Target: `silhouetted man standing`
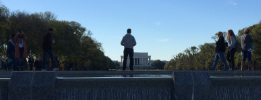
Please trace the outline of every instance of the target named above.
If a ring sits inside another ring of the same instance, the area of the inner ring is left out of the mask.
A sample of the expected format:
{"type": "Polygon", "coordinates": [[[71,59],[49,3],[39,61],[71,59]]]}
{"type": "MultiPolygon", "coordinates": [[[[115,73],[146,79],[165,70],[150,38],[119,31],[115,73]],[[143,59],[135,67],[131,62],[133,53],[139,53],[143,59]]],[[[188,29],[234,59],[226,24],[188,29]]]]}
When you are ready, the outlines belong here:
{"type": "MultiPolygon", "coordinates": [[[[53,52],[52,47],[52,43],[54,43],[54,40],[52,41],[51,37],[53,33],[53,29],[51,27],[48,32],[44,35],[43,44],[43,53],[44,51],[43,56],[43,64],[46,64],[47,56],[49,53],[52,62],[52,66],[54,70],[56,67],[56,61],[55,61],[53,52]]],[[[45,69],[47,70],[47,66],[45,69]]]]}
{"type": "Polygon", "coordinates": [[[123,71],[127,70],[126,69],[126,64],[128,55],[130,59],[130,66],[129,64],[130,68],[130,71],[133,71],[133,55],[134,51],[133,48],[136,44],[136,40],[135,40],[134,36],[131,35],[131,29],[127,29],[127,33],[123,38],[121,42],[121,45],[125,47],[124,52],[124,56],[123,67],[123,71]]]}

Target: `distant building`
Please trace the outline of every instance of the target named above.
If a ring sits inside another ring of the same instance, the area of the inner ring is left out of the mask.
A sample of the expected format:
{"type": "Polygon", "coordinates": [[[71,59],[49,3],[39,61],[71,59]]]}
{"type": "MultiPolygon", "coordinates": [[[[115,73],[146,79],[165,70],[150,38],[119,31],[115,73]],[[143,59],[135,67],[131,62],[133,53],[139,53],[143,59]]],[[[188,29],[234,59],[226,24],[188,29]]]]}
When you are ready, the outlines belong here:
{"type": "MultiPolygon", "coordinates": [[[[134,60],[133,59],[133,64],[134,68],[137,67],[148,67],[146,68],[151,67],[151,56],[147,55],[149,54],[145,52],[146,53],[138,52],[134,52],[133,58],[134,60]]],[[[121,56],[121,68],[123,65],[124,56],[121,56]]],[[[129,56],[127,60],[127,65],[125,66],[129,66],[130,61],[129,56]]]]}

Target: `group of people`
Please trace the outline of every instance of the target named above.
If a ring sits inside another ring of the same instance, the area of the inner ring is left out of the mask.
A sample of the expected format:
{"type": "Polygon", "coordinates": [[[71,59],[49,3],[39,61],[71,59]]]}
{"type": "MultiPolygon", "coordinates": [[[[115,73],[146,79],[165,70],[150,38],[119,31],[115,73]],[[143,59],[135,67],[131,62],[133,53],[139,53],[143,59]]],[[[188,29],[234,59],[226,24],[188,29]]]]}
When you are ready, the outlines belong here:
{"type": "MultiPolygon", "coordinates": [[[[244,33],[241,37],[241,45],[236,45],[238,44],[234,33],[233,30],[228,30],[227,35],[227,43],[226,45],[225,40],[222,32],[218,32],[216,35],[218,36],[218,41],[216,42],[216,46],[215,50],[216,52],[214,61],[213,65],[210,70],[215,70],[216,67],[219,59],[222,61],[225,67],[225,70],[229,70],[228,64],[227,64],[226,60],[230,63],[231,67],[232,70],[236,69],[234,57],[238,47],[239,46],[241,47],[243,57],[241,63],[241,70],[245,70],[245,60],[248,59],[248,67],[251,71],[251,57],[253,48],[253,44],[254,40],[250,34],[251,30],[247,27],[244,31],[244,33]],[[225,59],[225,51],[228,50],[227,57],[227,59],[225,59]]],[[[24,62],[25,62],[25,58],[27,58],[27,51],[26,42],[27,38],[23,30],[19,30],[17,34],[13,34],[12,33],[11,38],[8,42],[7,46],[8,68],[10,70],[23,70],[24,62]],[[14,69],[11,67],[14,66],[14,69]]],[[[123,38],[120,45],[124,46],[124,53],[123,70],[121,71],[125,71],[126,69],[127,59],[129,55],[130,61],[130,71],[134,71],[133,68],[133,56],[134,52],[133,47],[136,46],[136,42],[135,38],[131,34],[131,29],[127,29],[127,33],[123,38]]],[[[46,70],[47,68],[45,64],[47,57],[48,53],[49,54],[52,62],[52,65],[53,69],[56,68],[56,63],[52,49],[52,45],[54,42],[51,37],[53,33],[53,29],[51,27],[46,34],[44,36],[42,48],[43,50],[43,59],[42,63],[46,70]]],[[[32,70],[32,66],[39,66],[39,61],[41,60],[37,60],[34,64],[33,59],[31,55],[29,59],[30,70],[32,70]]],[[[71,64],[66,65],[72,70],[71,64]]]]}
{"type": "Polygon", "coordinates": [[[237,45],[236,37],[233,31],[234,30],[228,30],[227,35],[227,45],[226,45],[224,37],[222,32],[219,32],[215,35],[217,35],[219,39],[218,40],[216,43],[216,47],[215,50],[216,52],[214,62],[212,68],[209,70],[215,70],[217,64],[219,59],[223,62],[225,69],[225,70],[229,70],[229,68],[225,58],[225,54],[224,54],[227,49],[228,51],[227,56],[227,60],[230,64],[231,66],[231,70],[235,70],[236,69],[234,57],[236,52],[238,48],[240,48],[242,53],[241,53],[243,57],[242,56],[241,65],[241,70],[245,70],[246,69],[245,64],[246,59],[248,59],[248,69],[251,70],[252,70],[251,63],[251,58],[252,52],[254,48],[253,45],[254,41],[251,35],[250,36],[251,30],[248,28],[247,27],[244,31],[244,33],[241,37],[241,45],[237,45]]]}
{"type": "MultiPolygon", "coordinates": [[[[26,36],[23,30],[21,28],[16,34],[12,34],[10,39],[7,44],[7,54],[6,52],[8,66],[8,70],[10,70],[23,71],[23,67],[26,60],[24,60],[28,57],[27,50],[26,42],[28,38],[26,36]]],[[[49,53],[52,63],[52,67],[55,68],[56,68],[56,63],[52,49],[52,44],[54,40],[51,39],[51,37],[53,33],[53,29],[51,27],[45,35],[44,34],[42,47],[43,51],[43,66],[45,66],[46,58],[47,60],[47,56],[49,53]]],[[[32,67],[33,65],[38,66],[39,64],[39,62],[33,62],[34,60],[31,55],[29,59],[30,70],[32,70],[32,67]]],[[[47,67],[44,68],[47,69],[47,67]]]]}
{"type": "MultiPolygon", "coordinates": [[[[45,68],[43,67],[43,63],[41,59],[37,58],[36,59],[35,61],[34,58],[32,56],[31,54],[29,58],[28,57],[28,62],[30,67],[30,71],[34,70],[33,69],[34,66],[36,71],[40,71],[41,69],[46,69],[46,66],[45,68]]],[[[47,63],[48,65],[48,62],[47,63]]],[[[45,64],[46,64],[46,63],[45,62],[45,64]]]]}
{"type": "MultiPolygon", "coordinates": [[[[248,69],[251,70],[251,58],[252,52],[254,48],[253,45],[254,41],[251,35],[250,36],[251,30],[248,28],[247,27],[244,31],[244,33],[241,37],[241,44],[238,43],[236,39],[236,37],[233,31],[234,30],[228,30],[227,35],[227,43],[226,43],[222,32],[218,32],[216,35],[218,36],[218,42],[217,40],[216,45],[215,52],[216,52],[213,65],[210,70],[215,70],[216,67],[219,59],[222,61],[225,67],[225,70],[229,70],[229,68],[227,62],[228,61],[231,66],[230,66],[232,71],[236,69],[234,57],[237,50],[239,47],[243,57],[241,63],[241,70],[245,70],[246,69],[245,64],[245,60],[248,59],[248,69]],[[225,59],[225,51],[228,50],[227,56],[225,59]]],[[[123,70],[121,71],[126,71],[127,58],[129,57],[130,61],[130,71],[134,71],[133,68],[133,54],[134,52],[133,47],[136,46],[136,41],[134,37],[134,36],[131,35],[131,29],[127,29],[127,34],[122,38],[121,45],[124,46],[124,52],[123,70]]]]}

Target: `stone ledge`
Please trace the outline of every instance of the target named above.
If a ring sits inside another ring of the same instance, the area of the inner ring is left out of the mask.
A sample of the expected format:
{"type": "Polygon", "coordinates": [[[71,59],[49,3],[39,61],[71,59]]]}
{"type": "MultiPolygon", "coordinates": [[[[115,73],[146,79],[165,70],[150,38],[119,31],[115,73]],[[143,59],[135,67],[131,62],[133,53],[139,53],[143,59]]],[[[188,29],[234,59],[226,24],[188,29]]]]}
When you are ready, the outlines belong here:
{"type": "Polygon", "coordinates": [[[173,72],[174,88],[174,95],[175,99],[180,100],[209,100],[211,97],[211,81],[208,72],[204,71],[180,71],[178,72],[173,72]]]}
{"type": "Polygon", "coordinates": [[[56,73],[54,72],[12,72],[10,81],[9,83],[8,100],[53,100],[54,98],[55,91],[56,73]]]}

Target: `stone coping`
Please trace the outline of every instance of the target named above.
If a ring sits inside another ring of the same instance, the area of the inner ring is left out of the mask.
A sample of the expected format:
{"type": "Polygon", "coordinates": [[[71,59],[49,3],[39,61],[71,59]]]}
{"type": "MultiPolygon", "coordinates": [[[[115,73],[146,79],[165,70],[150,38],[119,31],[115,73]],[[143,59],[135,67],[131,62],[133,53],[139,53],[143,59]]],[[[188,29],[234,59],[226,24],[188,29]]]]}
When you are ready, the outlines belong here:
{"type": "MultiPolygon", "coordinates": [[[[82,77],[92,75],[125,75],[139,75],[143,74],[152,75],[172,75],[173,71],[132,71],[113,71],[56,71],[57,76],[62,77],[82,77]]],[[[208,71],[210,76],[261,76],[261,71],[208,71]]],[[[0,78],[10,78],[11,74],[11,71],[0,71],[0,78]]],[[[33,72],[31,71],[22,71],[25,72],[33,72]]],[[[49,72],[51,71],[46,71],[49,72]]],[[[42,70],[41,72],[43,72],[42,70]]]]}

